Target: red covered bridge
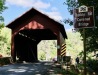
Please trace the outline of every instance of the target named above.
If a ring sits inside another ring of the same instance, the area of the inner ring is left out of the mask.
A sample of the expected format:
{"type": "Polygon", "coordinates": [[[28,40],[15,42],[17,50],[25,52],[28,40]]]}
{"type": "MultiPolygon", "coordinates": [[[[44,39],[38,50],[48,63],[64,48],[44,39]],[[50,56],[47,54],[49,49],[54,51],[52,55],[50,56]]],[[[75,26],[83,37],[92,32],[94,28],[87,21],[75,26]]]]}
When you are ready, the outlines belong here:
{"type": "Polygon", "coordinates": [[[65,30],[63,25],[50,18],[46,15],[40,12],[34,8],[31,8],[30,10],[25,13],[21,16],[16,19],[12,22],[7,25],[7,27],[11,29],[12,30],[11,45],[11,55],[14,62],[16,61],[16,56],[18,57],[20,61],[36,61],[38,60],[37,53],[37,44],[42,40],[57,40],[57,46],[59,47],[57,51],[57,55],[59,58],[60,54],[61,56],[62,44],[65,43],[65,40],[67,37],[65,30]],[[33,55],[32,53],[33,50],[33,55]]]}

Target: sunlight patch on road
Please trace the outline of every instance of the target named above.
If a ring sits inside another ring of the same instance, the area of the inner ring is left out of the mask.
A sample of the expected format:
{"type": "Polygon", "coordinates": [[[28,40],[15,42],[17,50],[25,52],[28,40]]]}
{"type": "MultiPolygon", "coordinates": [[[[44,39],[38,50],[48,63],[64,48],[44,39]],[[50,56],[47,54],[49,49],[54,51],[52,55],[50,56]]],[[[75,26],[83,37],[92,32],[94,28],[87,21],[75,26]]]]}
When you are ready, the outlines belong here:
{"type": "Polygon", "coordinates": [[[18,67],[21,69],[28,69],[28,67],[22,66],[18,67]]]}
{"type": "Polygon", "coordinates": [[[9,69],[8,71],[20,72],[26,72],[26,70],[24,69],[9,69]]]}
{"type": "Polygon", "coordinates": [[[32,70],[36,70],[34,69],[29,69],[32,70]]]}

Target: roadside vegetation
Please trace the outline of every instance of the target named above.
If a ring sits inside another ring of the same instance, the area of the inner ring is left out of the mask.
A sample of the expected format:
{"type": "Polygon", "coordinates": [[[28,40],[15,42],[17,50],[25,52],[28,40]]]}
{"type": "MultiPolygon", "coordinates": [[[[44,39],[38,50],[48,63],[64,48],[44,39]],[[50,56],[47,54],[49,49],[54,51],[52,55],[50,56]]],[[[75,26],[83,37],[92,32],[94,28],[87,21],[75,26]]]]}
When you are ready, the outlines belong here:
{"type": "MultiPolygon", "coordinates": [[[[94,17],[94,19],[93,17],[95,24],[94,22],[95,26],[95,27],[90,28],[86,28],[86,32],[85,30],[86,34],[86,50],[87,64],[87,68],[90,72],[94,71],[92,72],[96,72],[95,68],[98,69],[98,67],[96,67],[98,63],[98,58],[97,60],[98,56],[98,34],[97,36],[98,32],[98,0],[65,0],[67,1],[63,3],[68,6],[68,10],[71,16],[72,14],[72,17],[74,12],[72,11],[76,8],[78,8],[83,5],[84,5],[88,7],[93,6],[94,8],[94,15],[93,13],[94,17]]],[[[64,23],[69,24],[71,26],[75,25],[74,24],[74,20],[72,18],[68,18],[64,20],[64,23]]],[[[77,32],[79,32],[83,38],[83,28],[80,28],[80,30],[79,28],[77,32]]],[[[79,57],[83,60],[83,51],[79,53],[79,57]]]]}

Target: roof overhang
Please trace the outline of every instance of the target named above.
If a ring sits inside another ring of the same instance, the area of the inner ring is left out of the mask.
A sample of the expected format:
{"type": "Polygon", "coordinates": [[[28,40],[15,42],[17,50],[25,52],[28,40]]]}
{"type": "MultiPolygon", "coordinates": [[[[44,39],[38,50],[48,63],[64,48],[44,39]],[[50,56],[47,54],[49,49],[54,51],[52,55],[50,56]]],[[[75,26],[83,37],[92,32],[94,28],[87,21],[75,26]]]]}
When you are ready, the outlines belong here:
{"type": "Polygon", "coordinates": [[[65,37],[67,40],[67,36],[64,26],[60,23],[58,22],[46,15],[39,11],[34,8],[32,8],[17,18],[13,21],[7,25],[5,26],[13,30],[17,27],[16,26],[20,25],[25,22],[29,23],[28,22],[28,18],[29,19],[33,17],[38,14],[41,14],[52,21],[56,23],[59,27],[60,31],[62,34],[65,40],[65,37]]]}

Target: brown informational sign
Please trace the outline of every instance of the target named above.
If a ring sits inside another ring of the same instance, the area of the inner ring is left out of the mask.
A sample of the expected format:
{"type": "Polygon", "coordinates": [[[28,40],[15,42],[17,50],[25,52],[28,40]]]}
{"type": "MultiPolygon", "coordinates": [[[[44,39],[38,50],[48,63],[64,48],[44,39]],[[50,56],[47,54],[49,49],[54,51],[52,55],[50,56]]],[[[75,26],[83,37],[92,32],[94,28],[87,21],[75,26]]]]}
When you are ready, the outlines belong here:
{"type": "Polygon", "coordinates": [[[82,6],[80,8],[76,9],[74,9],[74,28],[90,28],[94,27],[94,7],[90,7],[82,6]]]}

